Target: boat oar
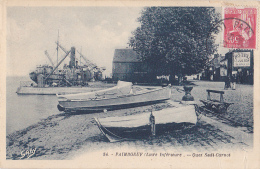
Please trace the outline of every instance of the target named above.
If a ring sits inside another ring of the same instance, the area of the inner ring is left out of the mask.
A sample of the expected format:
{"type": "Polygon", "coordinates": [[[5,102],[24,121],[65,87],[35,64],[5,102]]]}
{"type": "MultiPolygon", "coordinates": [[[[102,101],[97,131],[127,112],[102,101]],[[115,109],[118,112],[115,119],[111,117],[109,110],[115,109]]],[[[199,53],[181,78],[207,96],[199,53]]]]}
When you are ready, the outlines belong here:
{"type": "Polygon", "coordinates": [[[151,110],[150,118],[149,119],[151,127],[151,132],[152,136],[155,136],[156,134],[155,119],[155,118],[153,114],[152,115],[152,111],[151,110]]]}

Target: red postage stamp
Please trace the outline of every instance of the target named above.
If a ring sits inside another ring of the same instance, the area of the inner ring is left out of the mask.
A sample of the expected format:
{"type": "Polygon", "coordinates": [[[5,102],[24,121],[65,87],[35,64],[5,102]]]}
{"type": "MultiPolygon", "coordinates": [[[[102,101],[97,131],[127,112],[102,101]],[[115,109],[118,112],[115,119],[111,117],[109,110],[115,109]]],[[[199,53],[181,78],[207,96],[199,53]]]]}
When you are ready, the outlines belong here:
{"type": "Polygon", "coordinates": [[[224,23],[225,27],[224,32],[224,47],[229,48],[250,49],[255,49],[256,47],[256,35],[257,9],[255,8],[233,8],[229,7],[224,9],[224,23]]]}

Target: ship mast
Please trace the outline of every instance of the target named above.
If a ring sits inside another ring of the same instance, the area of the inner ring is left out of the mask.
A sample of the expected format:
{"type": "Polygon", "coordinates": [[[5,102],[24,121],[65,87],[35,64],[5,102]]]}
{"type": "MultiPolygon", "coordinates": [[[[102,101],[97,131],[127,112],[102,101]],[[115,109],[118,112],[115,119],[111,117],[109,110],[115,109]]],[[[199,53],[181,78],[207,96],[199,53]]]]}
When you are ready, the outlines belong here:
{"type": "MultiPolygon", "coordinates": [[[[80,67],[81,65],[81,54],[80,56],[80,67]]],[[[81,47],[81,51],[80,51],[82,54],[82,45],[81,47]]]]}
{"type": "Polygon", "coordinates": [[[58,48],[59,44],[59,31],[58,29],[58,33],[57,44],[57,66],[58,64],[58,52],[59,46],[58,48]]]}

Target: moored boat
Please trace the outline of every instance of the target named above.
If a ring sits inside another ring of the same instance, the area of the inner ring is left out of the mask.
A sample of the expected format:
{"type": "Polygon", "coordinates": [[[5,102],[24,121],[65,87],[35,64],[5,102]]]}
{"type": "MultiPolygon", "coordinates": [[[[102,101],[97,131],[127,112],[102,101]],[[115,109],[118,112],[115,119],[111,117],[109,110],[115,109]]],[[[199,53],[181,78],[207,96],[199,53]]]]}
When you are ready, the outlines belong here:
{"type": "Polygon", "coordinates": [[[59,41],[56,42],[57,46],[56,48],[57,60],[57,64],[54,64],[52,59],[47,50],[44,52],[49,60],[51,65],[47,64],[42,65],[38,65],[35,70],[29,73],[29,76],[32,81],[27,82],[21,81],[16,93],[20,95],[54,95],[57,93],[69,94],[87,92],[93,90],[101,90],[97,88],[99,87],[95,87],[96,89],[89,88],[89,83],[95,82],[99,82],[103,81],[102,74],[106,69],[105,67],[100,67],[93,63],[88,59],[84,56],[83,56],[81,52],[77,51],[75,47],[71,47],[71,50],[67,50],[61,45],[59,41]],[[62,58],[58,59],[59,57],[59,48],[66,54],[62,58]],[[69,64],[64,63],[66,59],[70,54],[70,59],[69,64]],[[62,68],[62,63],[64,64],[62,68]]]}
{"type": "Polygon", "coordinates": [[[62,95],[57,95],[59,104],[58,105],[58,109],[61,111],[71,110],[74,111],[98,111],[118,109],[131,107],[145,105],[154,103],[170,99],[171,91],[170,87],[150,87],[146,88],[138,86],[133,86],[131,82],[118,81],[117,86],[107,89],[92,92],[76,94],[62,95]]]}
{"type": "Polygon", "coordinates": [[[98,126],[101,131],[109,140],[111,142],[121,141],[135,139],[140,139],[165,132],[166,131],[173,131],[177,129],[181,129],[184,126],[194,126],[197,122],[197,116],[195,108],[195,105],[186,105],[178,107],[174,107],[152,112],[152,113],[148,112],[140,114],[126,116],[118,117],[96,118],[95,119],[98,126]]]}

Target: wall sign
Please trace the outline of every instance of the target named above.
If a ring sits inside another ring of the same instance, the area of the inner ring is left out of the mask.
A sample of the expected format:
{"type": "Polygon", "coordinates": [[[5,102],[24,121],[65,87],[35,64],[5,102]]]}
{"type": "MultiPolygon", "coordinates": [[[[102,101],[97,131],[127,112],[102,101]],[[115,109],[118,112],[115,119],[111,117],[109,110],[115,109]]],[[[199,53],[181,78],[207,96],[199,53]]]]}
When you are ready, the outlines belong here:
{"type": "Polygon", "coordinates": [[[250,67],[250,52],[233,52],[233,67],[250,67]]]}

